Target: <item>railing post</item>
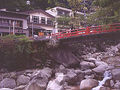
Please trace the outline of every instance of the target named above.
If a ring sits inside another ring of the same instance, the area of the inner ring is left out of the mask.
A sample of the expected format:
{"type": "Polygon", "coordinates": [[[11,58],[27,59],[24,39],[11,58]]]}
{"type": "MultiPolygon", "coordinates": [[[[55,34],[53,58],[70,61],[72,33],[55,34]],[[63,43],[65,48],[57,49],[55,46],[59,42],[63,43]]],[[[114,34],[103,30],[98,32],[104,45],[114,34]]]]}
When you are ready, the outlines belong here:
{"type": "Polygon", "coordinates": [[[86,33],[87,35],[90,34],[90,27],[86,27],[86,33]]]}

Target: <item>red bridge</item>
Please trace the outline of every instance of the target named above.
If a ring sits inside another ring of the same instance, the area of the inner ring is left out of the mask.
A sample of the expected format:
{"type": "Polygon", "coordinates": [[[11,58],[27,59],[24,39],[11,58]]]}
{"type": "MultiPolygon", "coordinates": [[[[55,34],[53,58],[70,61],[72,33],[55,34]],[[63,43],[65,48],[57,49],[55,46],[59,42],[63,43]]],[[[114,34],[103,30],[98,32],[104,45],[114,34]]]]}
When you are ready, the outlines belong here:
{"type": "Polygon", "coordinates": [[[66,30],[66,31],[53,34],[52,35],[52,36],[57,38],[58,39],[63,39],[72,37],[81,36],[85,36],[95,34],[100,34],[104,33],[113,32],[120,31],[120,23],[114,23],[116,24],[103,25],[97,26],[93,26],[80,29],[66,30]]]}

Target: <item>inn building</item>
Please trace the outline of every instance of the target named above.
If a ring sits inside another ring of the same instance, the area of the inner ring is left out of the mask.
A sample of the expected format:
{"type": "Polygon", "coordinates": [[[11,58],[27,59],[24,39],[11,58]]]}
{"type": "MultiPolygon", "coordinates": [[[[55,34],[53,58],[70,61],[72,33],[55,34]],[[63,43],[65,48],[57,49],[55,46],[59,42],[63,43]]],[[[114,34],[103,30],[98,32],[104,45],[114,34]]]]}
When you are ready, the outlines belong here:
{"type": "Polygon", "coordinates": [[[29,36],[28,26],[27,23],[28,15],[27,14],[23,14],[16,12],[7,11],[4,9],[0,9],[0,36],[3,36],[11,34],[20,35],[24,35],[29,36]]]}

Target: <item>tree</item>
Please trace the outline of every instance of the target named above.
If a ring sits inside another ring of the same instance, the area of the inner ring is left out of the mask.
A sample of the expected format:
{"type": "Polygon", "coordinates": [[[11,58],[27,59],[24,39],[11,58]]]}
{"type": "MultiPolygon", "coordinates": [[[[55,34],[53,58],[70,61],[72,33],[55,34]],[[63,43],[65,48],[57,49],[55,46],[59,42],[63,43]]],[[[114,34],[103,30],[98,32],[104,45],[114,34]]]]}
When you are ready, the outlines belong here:
{"type": "Polygon", "coordinates": [[[120,9],[119,4],[120,6],[120,0],[95,0],[93,3],[96,12],[89,16],[88,17],[88,21],[93,23],[90,24],[96,23],[97,24],[103,24],[116,23],[120,22],[120,15],[119,17],[120,13],[120,9]]]}

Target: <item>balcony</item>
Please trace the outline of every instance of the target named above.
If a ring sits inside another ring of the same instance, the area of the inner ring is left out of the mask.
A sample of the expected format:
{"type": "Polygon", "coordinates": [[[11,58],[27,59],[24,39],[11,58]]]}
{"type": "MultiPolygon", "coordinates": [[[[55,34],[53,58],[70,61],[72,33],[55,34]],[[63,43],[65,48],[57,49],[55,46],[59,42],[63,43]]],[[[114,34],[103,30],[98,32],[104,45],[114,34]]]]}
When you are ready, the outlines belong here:
{"type": "MultiPolygon", "coordinates": [[[[0,27],[5,28],[9,28],[14,26],[8,23],[0,23],[0,27]]],[[[22,30],[22,27],[17,25],[15,25],[15,28],[21,28],[22,30]]]]}

